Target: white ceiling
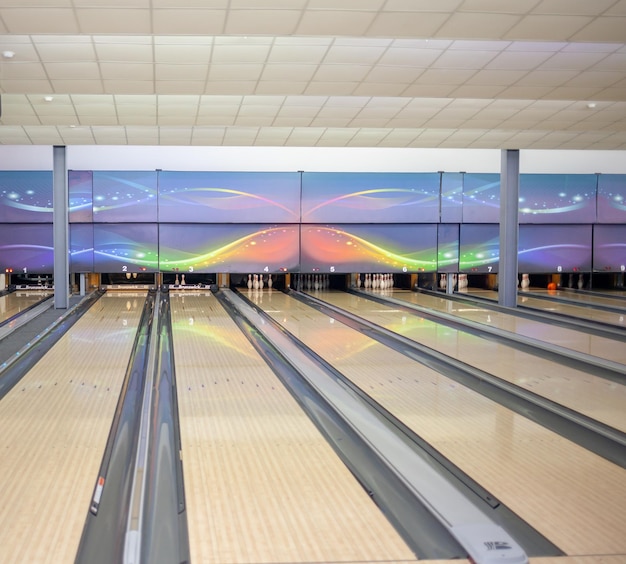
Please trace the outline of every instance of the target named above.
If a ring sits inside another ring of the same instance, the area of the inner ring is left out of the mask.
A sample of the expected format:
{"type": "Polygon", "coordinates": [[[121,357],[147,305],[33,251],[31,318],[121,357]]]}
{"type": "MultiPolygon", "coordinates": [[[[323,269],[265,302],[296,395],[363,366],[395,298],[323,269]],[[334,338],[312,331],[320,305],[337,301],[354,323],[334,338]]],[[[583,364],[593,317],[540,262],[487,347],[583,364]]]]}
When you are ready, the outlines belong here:
{"type": "Polygon", "coordinates": [[[626,149],[626,0],[0,0],[0,144],[213,145],[418,147],[572,149],[626,149]]]}

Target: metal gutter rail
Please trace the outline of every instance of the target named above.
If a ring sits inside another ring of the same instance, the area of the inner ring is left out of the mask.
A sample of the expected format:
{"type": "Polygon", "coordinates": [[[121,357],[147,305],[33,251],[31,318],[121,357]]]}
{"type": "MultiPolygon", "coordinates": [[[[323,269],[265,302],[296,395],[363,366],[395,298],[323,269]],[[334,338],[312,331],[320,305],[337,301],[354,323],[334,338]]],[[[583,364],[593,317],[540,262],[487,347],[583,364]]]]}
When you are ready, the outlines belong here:
{"type": "MultiPolygon", "coordinates": [[[[624,365],[616,362],[543,341],[467,319],[463,319],[448,313],[434,310],[388,296],[381,296],[363,291],[351,289],[347,292],[386,305],[393,304],[411,313],[418,313],[424,318],[482,337],[497,341],[522,350],[527,350],[536,355],[569,365],[601,377],[622,383],[624,382],[624,365]]],[[[622,331],[620,336],[623,340],[626,336],[626,332],[622,331]]]]}
{"type": "MultiPolygon", "coordinates": [[[[0,400],[4,397],[19,381],[62,337],[103,294],[100,292],[94,292],[82,300],[63,314],[53,323],[21,348],[17,353],[0,365],[0,400]]],[[[50,309],[52,302],[41,305],[44,310],[50,309]]]]}
{"type": "Polygon", "coordinates": [[[105,564],[122,561],[124,542],[124,529],[130,505],[130,492],[131,478],[139,429],[139,413],[143,395],[146,371],[149,339],[155,306],[155,293],[149,293],[144,305],[112,423],[89,508],[75,561],[78,564],[105,564]]]}
{"type": "MultiPolygon", "coordinates": [[[[614,463],[626,468],[626,434],[607,425],[543,397],[537,394],[419,343],[310,295],[290,290],[293,297],[399,352],[442,373],[463,385],[530,419],[614,463]]],[[[458,321],[455,328],[463,327],[463,323],[458,321]]],[[[372,297],[373,301],[384,303],[377,297],[372,297]]],[[[501,337],[501,341],[506,342],[505,337],[501,337]]],[[[414,310],[409,306],[408,311],[414,310]]]]}
{"type": "Polygon", "coordinates": [[[159,311],[158,338],[150,417],[149,444],[147,454],[144,487],[144,501],[141,534],[140,561],[155,564],[161,563],[166,564],[188,562],[190,557],[181,450],[181,444],[176,387],[174,354],[172,338],[169,293],[162,290],[159,311]]]}
{"type": "Polygon", "coordinates": [[[284,355],[317,394],[341,416],[345,424],[358,435],[383,465],[403,483],[414,498],[424,505],[447,532],[457,541],[464,551],[459,557],[469,556],[476,564],[524,564],[528,562],[527,554],[509,533],[490,519],[487,513],[471,502],[442,473],[437,471],[414,452],[408,444],[405,437],[388,425],[381,425],[381,415],[374,411],[340,380],[333,377],[303,345],[266,315],[262,315],[241,297],[229,290],[221,290],[223,297],[284,355]]]}
{"type": "Polygon", "coordinates": [[[151,291],[145,305],[108,441],[76,559],[76,563],[107,564],[111,562],[165,564],[190,561],[183,483],[180,438],[175,387],[174,364],[168,294],[151,291]]]}
{"type": "MultiPolygon", "coordinates": [[[[529,307],[519,303],[516,308],[502,306],[492,299],[476,295],[457,292],[445,295],[445,299],[473,306],[479,305],[483,308],[497,312],[501,312],[521,318],[552,324],[562,328],[572,329],[601,337],[626,341],[626,331],[618,326],[598,321],[588,320],[563,313],[555,314],[547,311],[529,307]]],[[[416,292],[431,296],[442,297],[440,292],[419,287],[416,292]]],[[[361,295],[365,293],[361,290],[361,295]]]]}

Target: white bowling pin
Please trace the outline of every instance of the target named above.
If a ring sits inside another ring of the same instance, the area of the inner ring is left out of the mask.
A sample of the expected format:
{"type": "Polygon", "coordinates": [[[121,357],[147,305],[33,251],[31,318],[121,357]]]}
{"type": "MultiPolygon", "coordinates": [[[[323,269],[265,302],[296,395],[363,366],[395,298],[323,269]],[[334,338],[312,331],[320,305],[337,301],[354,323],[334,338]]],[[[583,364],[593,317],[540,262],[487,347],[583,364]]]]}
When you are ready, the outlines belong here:
{"type": "Polygon", "coordinates": [[[579,276],[577,284],[578,289],[582,289],[584,285],[584,275],[581,273],[579,276]]]}
{"type": "Polygon", "coordinates": [[[252,275],[250,274],[248,274],[248,278],[247,285],[248,289],[252,289],[253,285],[252,279],[252,275]]]}
{"type": "Polygon", "coordinates": [[[181,285],[185,285],[186,283],[185,278],[185,274],[182,274],[181,277],[181,285]]]}
{"type": "Polygon", "coordinates": [[[253,281],[253,287],[256,291],[257,290],[259,289],[259,285],[258,274],[254,274],[253,281]]]}
{"type": "Polygon", "coordinates": [[[529,274],[525,273],[526,274],[522,274],[522,280],[520,285],[522,289],[528,289],[530,285],[529,274]]]}
{"type": "Polygon", "coordinates": [[[361,273],[356,273],[356,284],[357,288],[360,288],[362,283],[361,281],[360,274],[361,273]]]}
{"type": "Polygon", "coordinates": [[[271,289],[273,285],[272,276],[273,275],[269,274],[268,279],[268,288],[271,289]]]}

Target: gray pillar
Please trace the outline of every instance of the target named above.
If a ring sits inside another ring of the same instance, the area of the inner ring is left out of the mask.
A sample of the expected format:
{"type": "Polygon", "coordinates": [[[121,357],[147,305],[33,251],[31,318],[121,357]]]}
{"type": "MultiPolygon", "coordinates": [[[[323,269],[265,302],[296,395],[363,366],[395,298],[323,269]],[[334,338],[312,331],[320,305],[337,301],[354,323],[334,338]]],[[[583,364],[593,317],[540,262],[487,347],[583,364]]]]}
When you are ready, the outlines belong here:
{"type": "Polygon", "coordinates": [[[53,146],[53,235],[54,257],[54,309],[67,309],[69,305],[69,236],[68,213],[68,193],[66,163],[66,148],[62,146],[53,146]]]}
{"type": "Polygon", "coordinates": [[[85,273],[80,273],[79,278],[79,284],[80,296],[83,297],[85,296],[86,286],[86,282],[85,273]]]}
{"type": "Polygon", "coordinates": [[[502,150],[501,156],[500,220],[499,239],[499,246],[498,303],[503,306],[510,307],[517,307],[518,257],[518,217],[519,195],[519,150],[502,150]]]}
{"type": "Polygon", "coordinates": [[[454,292],[455,283],[453,277],[453,273],[447,273],[446,288],[446,293],[449,294],[453,294],[454,292]]]}

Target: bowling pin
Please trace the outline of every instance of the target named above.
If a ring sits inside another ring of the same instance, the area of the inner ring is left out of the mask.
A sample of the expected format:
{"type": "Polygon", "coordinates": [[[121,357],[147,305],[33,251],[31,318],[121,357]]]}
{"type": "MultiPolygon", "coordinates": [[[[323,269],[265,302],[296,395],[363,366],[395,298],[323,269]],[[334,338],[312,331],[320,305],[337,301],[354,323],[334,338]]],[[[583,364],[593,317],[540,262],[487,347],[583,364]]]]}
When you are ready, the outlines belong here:
{"type": "Polygon", "coordinates": [[[259,289],[261,289],[262,290],[264,286],[264,279],[262,273],[259,277],[259,289]]]}
{"type": "Polygon", "coordinates": [[[520,285],[523,290],[528,289],[530,285],[529,274],[522,274],[522,278],[521,285],[520,285]]]}
{"type": "Polygon", "coordinates": [[[273,275],[269,274],[268,279],[268,287],[270,290],[273,286],[272,276],[273,275]]]}
{"type": "Polygon", "coordinates": [[[174,283],[175,285],[179,285],[179,277],[177,273],[175,277],[175,281],[174,283]]]}
{"type": "Polygon", "coordinates": [[[185,274],[182,274],[181,277],[181,285],[185,285],[186,283],[185,278],[185,274]]]}
{"type": "Polygon", "coordinates": [[[356,284],[357,288],[360,288],[361,286],[361,281],[360,274],[358,273],[356,273],[356,284]]]}
{"type": "Polygon", "coordinates": [[[445,290],[447,285],[447,276],[445,273],[441,273],[440,275],[440,279],[439,284],[440,289],[445,290]]]}
{"type": "Polygon", "coordinates": [[[584,285],[584,275],[581,273],[579,276],[577,284],[578,289],[582,289],[584,285]]]}
{"type": "Polygon", "coordinates": [[[254,274],[253,279],[253,289],[257,290],[259,289],[259,285],[258,274],[254,274]]]}
{"type": "Polygon", "coordinates": [[[248,289],[252,289],[253,285],[252,279],[252,275],[250,274],[248,274],[248,278],[247,285],[248,289]]]}

